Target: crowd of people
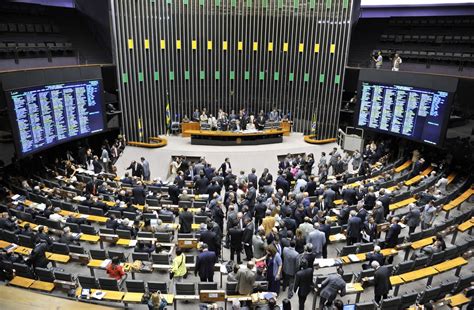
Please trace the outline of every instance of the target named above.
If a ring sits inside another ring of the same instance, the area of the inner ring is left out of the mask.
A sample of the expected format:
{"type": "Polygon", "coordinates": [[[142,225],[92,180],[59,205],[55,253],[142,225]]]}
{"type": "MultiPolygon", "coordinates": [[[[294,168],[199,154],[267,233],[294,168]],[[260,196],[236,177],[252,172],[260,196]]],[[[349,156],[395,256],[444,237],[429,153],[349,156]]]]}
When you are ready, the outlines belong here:
{"type": "Polygon", "coordinates": [[[198,122],[201,124],[201,128],[207,128],[211,130],[230,131],[257,130],[264,130],[266,123],[277,123],[283,120],[288,120],[288,115],[284,114],[276,108],[273,108],[271,112],[265,113],[262,109],[255,115],[254,113],[250,113],[243,107],[237,114],[235,110],[233,110],[229,113],[225,112],[220,108],[216,116],[208,112],[206,108],[203,108],[201,112],[196,108],[192,115],[191,119],[186,115],[183,117],[182,122],[198,122]]]}
{"type": "MultiPolygon", "coordinates": [[[[390,191],[379,186],[394,177],[394,171],[387,171],[375,180],[369,179],[373,172],[384,168],[390,158],[389,147],[384,143],[370,142],[362,153],[354,152],[350,155],[335,148],[328,154],[322,153],[317,162],[312,154],[289,154],[280,161],[276,178],[265,167],[259,176],[254,168],[248,173],[241,171],[235,175],[229,157],[217,168],[203,158],[193,162],[184,156],[173,159],[167,181],[156,178],[152,180],[148,162],[143,158],[130,164],[131,174],[126,173],[119,183],[132,187],[131,191],[109,185],[106,181],[115,182],[108,174],[93,176],[83,189],[86,200],[80,204],[103,210],[109,218],[106,223],[107,228],[126,230],[134,237],[140,232],[155,232],[172,230],[158,219],[159,215],[177,216],[180,233],[192,233],[193,216],[205,216],[208,220],[199,229],[199,254],[196,258],[195,273],[203,283],[214,281],[214,263],[224,260],[222,248],[229,248],[229,269],[228,282],[236,281],[239,294],[248,295],[260,281],[268,281],[268,291],[279,294],[285,291],[288,300],[298,295],[299,309],[304,309],[307,297],[312,290],[308,284],[313,282],[316,259],[327,258],[330,230],[335,215],[338,226],[347,225],[346,235],[347,245],[363,242],[376,242],[376,246],[363,268],[375,268],[375,301],[385,298],[390,289],[389,273],[383,264],[392,262],[393,255],[386,260],[380,253],[381,249],[395,247],[398,243],[403,224],[408,226],[410,235],[420,227],[424,229],[432,224],[439,210],[433,204],[434,200],[446,195],[447,176],[430,175],[424,181],[431,186],[418,194],[417,202],[409,206],[409,212],[402,218],[390,215],[388,210],[391,198],[407,190],[403,182],[390,191]],[[147,190],[150,186],[167,187],[169,199],[175,205],[183,201],[191,201],[195,195],[207,198],[207,202],[194,215],[186,205],[178,215],[173,208],[165,206],[151,209],[146,205],[147,199],[162,199],[161,194],[147,190]],[[113,214],[107,214],[110,210],[135,213],[135,220],[119,219],[113,214]],[[358,186],[347,186],[347,179],[364,175],[364,180],[358,186]],[[376,225],[389,221],[389,226],[383,238],[376,225]],[[114,205],[110,206],[104,203],[103,196],[114,197],[114,205]],[[337,199],[343,200],[335,213],[337,199]],[[142,210],[135,209],[134,204],[144,205],[142,210]],[[156,214],[156,221],[150,221],[150,214],[156,214]]],[[[336,298],[345,294],[345,282],[342,277],[343,269],[339,266],[336,273],[330,275],[318,287],[322,305],[342,308],[342,302],[336,298]]],[[[49,263],[45,255],[54,240],[41,225],[35,237],[35,247],[27,260],[33,267],[44,267],[49,263]]],[[[30,213],[33,217],[42,216],[61,223],[88,223],[85,219],[62,215],[49,201],[44,210],[32,209],[20,204],[14,206],[18,210],[30,213]]],[[[183,250],[178,248],[171,264],[170,273],[174,282],[181,282],[188,274],[183,250]]],[[[65,166],[67,179],[61,180],[68,186],[78,186],[73,177],[78,166],[86,165],[91,153],[86,150],[77,160],[70,158],[69,162],[75,169],[65,166]]],[[[6,213],[0,220],[0,228],[15,231],[19,234],[32,235],[31,228],[26,224],[22,229],[6,213]]],[[[138,242],[134,251],[145,253],[161,253],[165,250],[158,243],[138,242]]],[[[23,180],[21,187],[52,200],[55,194],[43,192],[39,182],[23,180]]],[[[415,255],[426,255],[446,248],[441,235],[434,244],[419,251],[415,255]]],[[[121,279],[126,275],[114,258],[106,271],[112,278],[121,279]]],[[[420,154],[416,152],[410,176],[418,175],[427,164],[420,154]]],[[[76,238],[66,226],[59,240],[66,244],[77,243],[76,238]]],[[[119,152],[109,151],[104,143],[101,158],[114,159],[119,152]]],[[[13,253],[6,253],[11,260],[22,259],[13,253]]],[[[121,141],[113,145],[120,151],[121,141]]],[[[438,168],[441,173],[444,169],[441,163],[438,168]]],[[[101,164],[101,172],[108,170],[101,164]]],[[[161,302],[161,298],[153,298],[157,303],[161,302]]]]}

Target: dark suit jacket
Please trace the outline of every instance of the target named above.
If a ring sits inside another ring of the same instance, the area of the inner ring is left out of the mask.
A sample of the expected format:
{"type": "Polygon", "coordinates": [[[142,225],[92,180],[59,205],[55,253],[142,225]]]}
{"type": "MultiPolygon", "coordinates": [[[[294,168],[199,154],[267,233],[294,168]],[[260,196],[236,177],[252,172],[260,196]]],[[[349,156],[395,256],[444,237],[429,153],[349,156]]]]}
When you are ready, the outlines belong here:
{"type": "Polygon", "coordinates": [[[258,185],[258,178],[256,174],[251,173],[248,176],[248,180],[250,184],[251,182],[256,189],[258,185]]]}
{"type": "Polygon", "coordinates": [[[310,268],[303,269],[296,272],[295,279],[294,288],[294,292],[298,292],[298,296],[307,296],[310,292],[312,287],[308,284],[313,282],[313,269],[309,267],[310,268]]]}
{"type": "Polygon", "coordinates": [[[232,249],[233,248],[237,250],[241,250],[242,248],[243,230],[238,228],[239,227],[234,227],[229,230],[230,241],[230,245],[232,249]]]}
{"type": "Polygon", "coordinates": [[[131,164],[127,169],[127,170],[130,169],[132,170],[132,176],[134,176],[141,177],[143,174],[143,168],[141,164],[137,162],[136,165],[131,164]]]}
{"type": "Polygon", "coordinates": [[[310,196],[315,196],[315,192],[317,187],[316,183],[313,181],[309,181],[306,186],[306,187],[305,191],[309,193],[307,194],[310,196]]]}
{"type": "Polygon", "coordinates": [[[207,193],[207,189],[209,184],[209,179],[208,181],[207,177],[198,177],[196,181],[195,182],[195,189],[197,190],[198,194],[205,194],[207,193]]]}
{"type": "Polygon", "coordinates": [[[217,234],[211,231],[207,230],[200,233],[200,240],[208,245],[209,251],[217,252],[215,251],[218,249],[217,234]]]}
{"type": "Polygon", "coordinates": [[[398,242],[398,237],[401,231],[401,226],[397,224],[394,225],[392,224],[389,229],[386,236],[385,241],[385,246],[388,248],[392,248],[396,246],[398,242]]]}
{"type": "Polygon", "coordinates": [[[355,216],[348,219],[347,236],[354,238],[360,238],[360,234],[362,226],[362,221],[359,217],[355,216]]]}
{"type": "Polygon", "coordinates": [[[195,271],[194,271],[196,276],[199,272],[199,276],[203,278],[206,277],[212,277],[214,273],[214,266],[217,261],[217,257],[214,251],[205,251],[201,253],[196,257],[195,271]]]}
{"type": "Polygon", "coordinates": [[[179,222],[180,226],[179,231],[181,233],[189,233],[192,231],[193,215],[191,212],[187,211],[184,211],[179,214],[179,222]]]}
{"type": "Polygon", "coordinates": [[[135,205],[136,204],[143,205],[145,204],[146,196],[146,192],[143,186],[136,186],[132,188],[132,193],[135,205]]]}
{"type": "Polygon", "coordinates": [[[353,205],[357,204],[356,190],[352,188],[347,188],[342,191],[342,199],[347,201],[348,203],[348,205],[353,205]]]}
{"type": "Polygon", "coordinates": [[[382,266],[375,272],[374,277],[374,295],[383,295],[388,293],[392,288],[390,281],[390,277],[391,273],[389,269],[384,266],[382,266]]]}

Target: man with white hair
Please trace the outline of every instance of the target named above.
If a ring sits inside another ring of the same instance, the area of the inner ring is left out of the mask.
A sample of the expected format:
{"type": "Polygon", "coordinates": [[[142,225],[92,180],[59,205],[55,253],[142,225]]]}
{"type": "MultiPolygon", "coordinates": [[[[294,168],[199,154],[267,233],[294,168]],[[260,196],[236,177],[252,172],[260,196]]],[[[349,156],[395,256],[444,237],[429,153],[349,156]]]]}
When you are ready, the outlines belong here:
{"type": "Polygon", "coordinates": [[[324,233],[319,230],[319,223],[315,223],[314,226],[314,231],[311,232],[308,236],[307,242],[312,244],[312,250],[315,255],[316,258],[320,258],[322,257],[323,247],[324,246],[326,242],[326,238],[324,233]]]}
{"type": "Polygon", "coordinates": [[[409,204],[409,212],[404,216],[403,221],[409,228],[408,236],[415,232],[416,228],[418,227],[421,221],[421,213],[419,208],[413,203],[409,204]]]}
{"type": "Polygon", "coordinates": [[[351,210],[353,211],[350,211],[350,216],[348,221],[347,234],[347,245],[351,245],[355,243],[360,242],[361,236],[361,230],[363,225],[361,218],[357,216],[357,212],[355,210],[351,210]]]}
{"type": "Polygon", "coordinates": [[[54,209],[54,213],[49,216],[49,219],[56,222],[60,222],[65,223],[66,221],[64,217],[60,215],[61,208],[57,207],[55,208],[54,209]]]}
{"type": "Polygon", "coordinates": [[[392,288],[390,280],[391,272],[386,266],[380,266],[380,263],[377,261],[372,261],[371,266],[375,270],[374,277],[374,302],[379,303],[382,298],[386,299],[388,293],[392,288]]]}
{"type": "Polygon", "coordinates": [[[375,246],[373,252],[366,254],[366,259],[367,263],[364,263],[362,266],[363,270],[371,268],[371,264],[375,261],[379,263],[380,266],[384,264],[384,257],[382,253],[381,255],[381,250],[380,246],[375,246]]]}

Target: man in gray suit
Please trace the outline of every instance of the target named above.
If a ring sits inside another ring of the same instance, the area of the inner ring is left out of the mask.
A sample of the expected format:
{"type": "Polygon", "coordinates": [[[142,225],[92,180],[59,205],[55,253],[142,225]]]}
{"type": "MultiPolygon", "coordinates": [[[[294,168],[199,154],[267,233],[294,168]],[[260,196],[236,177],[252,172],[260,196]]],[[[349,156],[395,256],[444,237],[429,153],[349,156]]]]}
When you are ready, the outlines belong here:
{"type": "Polygon", "coordinates": [[[391,271],[385,266],[380,266],[379,262],[375,261],[372,261],[371,266],[375,270],[374,277],[374,302],[379,303],[382,298],[387,298],[387,294],[392,288],[390,280],[391,271]]]}
{"type": "Polygon", "coordinates": [[[339,293],[342,298],[346,293],[346,284],[342,277],[343,271],[344,270],[340,267],[337,268],[337,273],[329,275],[322,283],[320,287],[320,309],[324,309],[324,306],[331,307],[332,303],[339,293]]]}
{"type": "Polygon", "coordinates": [[[236,275],[237,283],[237,291],[242,295],[249,295],[253,293],[253,288],[255,281],[256,275],[254,271],[253,270],[255,266],[254,262],[250,260],[247,264],[247,268],[240,268],[236,275]]]}
{"type": "Polygon", "coordinates": [[[409,227],[409,232],[408,234],[410,235],[415,232],[416,229],[419,225],[421,221],[421,213],[419,209],[416,205],[412,203],[412,204],[409,205],[409,210],[408,214],[404,216],[404,220],[405,224],[409,227]]]}
{"type": "Polygon", "coordinates": [[[283,286],[282,290],[284,291],[288,285],[288,299],[291,299],[293,295],[293,288],[295,276],[297,269],[297,262],[299,254],[295,249],[296,244],[295,240],[290,240],[290,246],[283,249],[283,276],[284,274],[283,282],[283,286]]]}
{"type": "Polygon", "coordinates": [[[143,170],[143,178],[145,181],[149,181],[150,179],[151,174],[150,169],[149,162],[143,157],[141,157],[141,161],[143,170]]]}
{"type": "Polygon", "coordinates": [[[319,230],[319,223],[315,223],[314,226],[315,230],[311,232],[308,236],[308,243],[312,243],[312,251],[315,255],[316,258],[321,258],[322,256],[322,252],[324,244],[325,246],[326,241],[326,237],[324,233],[319,230]]]}

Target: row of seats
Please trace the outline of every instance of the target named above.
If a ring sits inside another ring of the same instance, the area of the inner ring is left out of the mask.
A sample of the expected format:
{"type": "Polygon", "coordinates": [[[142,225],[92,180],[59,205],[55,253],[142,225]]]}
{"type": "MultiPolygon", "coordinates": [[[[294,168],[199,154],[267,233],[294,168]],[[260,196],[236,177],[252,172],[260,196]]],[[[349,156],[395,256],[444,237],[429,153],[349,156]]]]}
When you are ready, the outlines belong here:
{"type": "Polygon", "coordinates": [[[462,18],[455,16],[457,17],[437,18],[429,17],[431,18],[423,18],[419,19],[411,17],[409,18],[404,18],[390,19],[388,23],[392,26],[408,26],[425,27],[429,26],[431,27],[457,26],[461,26],[470,27],[474,26],[474,19],[466,17],[462,18]]]}
{"type": "Polygon", "coordinates": [[[55,56],[67,56],[73,53],[74,51],[71,43],[67,42],[31,42],[27,43],[23,42],[0,42],[0,57],[22,57],[45,56],[48,54],[55,56]]]}
{"type": "Polygon", "coordinates": [[[0,23],[0,33],[59,33],[60,30],[58,26],[54,24],[33,24],[27,23],[29,24],[19,23],[0,23]]]}
{"type": "MultiPolygon", "coordinates": [[[[470,63],[474,62],[474,53],[460,52],[446,52],[424,51],[412,51],[408,50],[386,49],[382,49],[381,52],[383,56],[390,57],[395,53],[399,54],[402,59],[424,60],[443,61],[453,61],[457,62],[470,63]]],[[[375,53],[378,51],[374,50],[373,52],[375,53]]]]}
{"type": "Polygon", "coordinates": [[[425,43],[448,44],[474,44],[474,35],[420,35],[398,34],[382,34],[380,38],[380,42],[408,43],[425,43]]]}

